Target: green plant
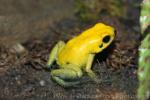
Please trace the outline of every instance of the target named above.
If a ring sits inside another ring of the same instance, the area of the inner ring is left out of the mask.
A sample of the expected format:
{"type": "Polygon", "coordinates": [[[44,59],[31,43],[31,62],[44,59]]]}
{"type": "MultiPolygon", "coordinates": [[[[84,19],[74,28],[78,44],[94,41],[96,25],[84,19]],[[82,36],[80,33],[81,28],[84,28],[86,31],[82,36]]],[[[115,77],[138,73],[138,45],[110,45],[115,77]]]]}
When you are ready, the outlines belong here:
{"type": "Polygon", "coordinates": [[[150,97],[150,0],[143,0],[140,19],[141,28],[141,32],[143,37],[143,41],[142,39],[141,44],[139,48],[139,65],[138,74],[139,82],[138,95],[138,99],[141,100],[145,100],[150,97]]]}

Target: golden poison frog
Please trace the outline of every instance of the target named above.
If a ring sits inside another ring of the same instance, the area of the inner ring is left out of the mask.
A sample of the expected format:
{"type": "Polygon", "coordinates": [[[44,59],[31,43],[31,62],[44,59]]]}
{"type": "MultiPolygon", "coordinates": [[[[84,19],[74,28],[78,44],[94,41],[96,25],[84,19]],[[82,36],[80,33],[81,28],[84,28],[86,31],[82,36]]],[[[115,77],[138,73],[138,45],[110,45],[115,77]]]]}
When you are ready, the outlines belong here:
{"type": "Polygon", "coordinates": [[[73,38],[66,43],[62,41],[60,41],[52,48],[47,65],[48,65],[48,68],[51,68],[55,60],[59,67],[60,68],[51,70],[51,75],[52,79],[62,86],[71,86],[75,85],[79,83],[79,81],[75,81],[78,79],[82,77],[83,75],[83,73],[85,73],[93,80],[97,82],[99,82],[99,80],[91,69],[93,60],[95,55],[100,52],[104,49],[108,47],[114,39],[115,35],[115,31],[113,27],[106,25],[102,23],[99,23],[94,26],[86,30],[77,36],[73,38]]]}

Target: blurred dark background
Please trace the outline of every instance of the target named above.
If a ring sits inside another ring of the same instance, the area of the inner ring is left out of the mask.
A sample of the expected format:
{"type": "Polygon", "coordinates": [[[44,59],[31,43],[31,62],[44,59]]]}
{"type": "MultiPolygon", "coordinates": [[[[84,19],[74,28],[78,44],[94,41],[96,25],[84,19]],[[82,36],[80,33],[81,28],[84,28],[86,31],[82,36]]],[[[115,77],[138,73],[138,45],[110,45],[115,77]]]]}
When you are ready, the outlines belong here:
{"type": "Polygon", "coordinates": [[[21,42],[25,41],[29,38],[35,37],[39,38],[40,37],[44,37],[48,31],[50,26],[59,21],[65,18],[71,17],[73,14],[73,0],[0,0],[0,42],[10,43],[18,41],[21,42]]]}
{"type": "MultiPolygon", "coordinates": [[[[64,19],[69,19],[75,17],[73,16],[78,16],[78,17],[81,21],[98,20],[102,13],[105,13],[118,17],[131,20],[138,20],[138,15],[139,15],[137,7],[139,7],[139,4],[140,0],[111,0],[83,0],[85,1],[79,0],[0,0],[0,43],[5,43],[10,44],[18,42],[23,42],[31,38],[39,38],[47,36],[47,34],[49,34],[50,27],[54,26],[57,23],[64,19]]],[[[57,30],[57,27],[54,28],[57,30]]]]}

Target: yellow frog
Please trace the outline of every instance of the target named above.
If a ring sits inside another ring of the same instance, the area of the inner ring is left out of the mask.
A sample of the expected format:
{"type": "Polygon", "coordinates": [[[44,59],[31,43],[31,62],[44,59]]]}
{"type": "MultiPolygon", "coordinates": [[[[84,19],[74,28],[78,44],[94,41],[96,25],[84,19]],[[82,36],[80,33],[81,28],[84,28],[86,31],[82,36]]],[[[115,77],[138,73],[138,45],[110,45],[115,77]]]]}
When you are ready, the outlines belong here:
{"type": "Polygon", "coordinates": [[[55,69],[51,71],[51,75],[53,80],[57,82],[59,85],[64,86],[71,86],[75,85],[79,83],[79,81],[75,80],[81,78],[83,74],[83,72],[86,72],[89,77],[94,80],[94,81],[99,82],[99,80],[91,69],[92,63],[95,55],[100,52],[108,46],[109,46],[114,39],[115,35],[114,28],[110,26],[108,26],[102,23],[99,23],[94,26],[83,32],[79,35],[70,40],[66,43],[62,41],[60,41],[55,45],[51,51],[47,65],[50,69],[55,60],[59,66],[59,69],[55,69]]]}

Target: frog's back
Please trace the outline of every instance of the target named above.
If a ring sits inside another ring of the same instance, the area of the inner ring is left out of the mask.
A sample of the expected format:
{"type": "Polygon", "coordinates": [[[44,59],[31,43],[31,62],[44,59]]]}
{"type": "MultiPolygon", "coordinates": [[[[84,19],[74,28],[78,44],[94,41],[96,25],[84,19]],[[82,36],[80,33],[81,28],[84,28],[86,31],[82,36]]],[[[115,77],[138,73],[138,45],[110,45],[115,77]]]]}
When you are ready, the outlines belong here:
{"type": "Polygon", "coordinates": [[[76,37],[74,38],[67,42],[67,43],[64,47],[60,52],[58,55],[58,64],[60,65],[64,65],[69,63],[78,65],[79,66],[85,65],[84,64],[86,61],[87,57],[87,53],[85,49],[86,49],[86,45],[82,42],[84,41],[78,41],[80,40],[79,38],[81,37],[76,37]]]}

